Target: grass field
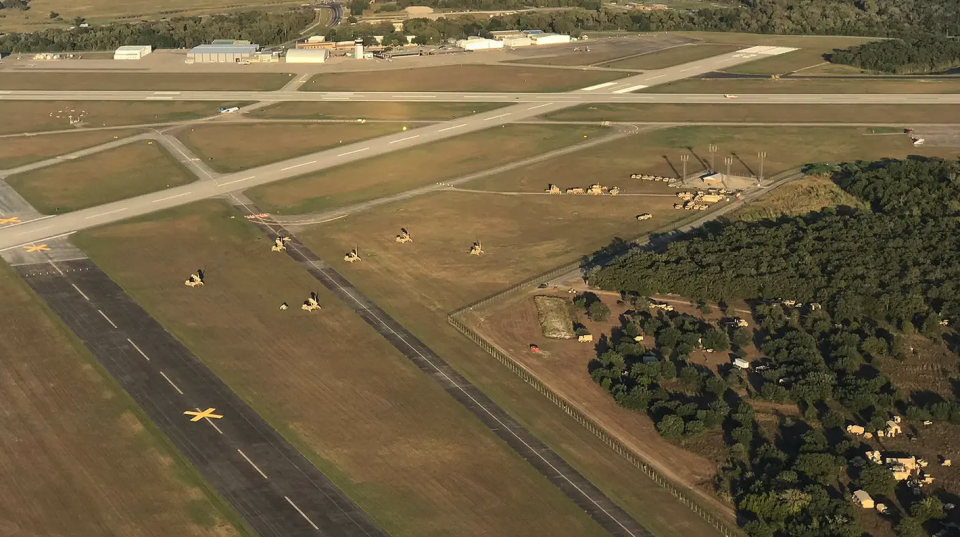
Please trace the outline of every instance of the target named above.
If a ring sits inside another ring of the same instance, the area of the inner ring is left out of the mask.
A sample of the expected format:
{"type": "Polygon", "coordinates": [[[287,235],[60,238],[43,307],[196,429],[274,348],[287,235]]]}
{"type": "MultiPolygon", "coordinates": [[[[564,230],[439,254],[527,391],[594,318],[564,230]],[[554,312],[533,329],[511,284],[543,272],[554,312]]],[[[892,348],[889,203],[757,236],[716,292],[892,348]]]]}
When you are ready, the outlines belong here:
{"type": "Polygon", "coordinates": [[[663,198],[653,200],[622,197],[520,196],[459,192],[437,192],[301,231],[297,235],[368,295],[526,425],[590,479],[660,537],[705,536],[714,534],[701,520],[576,423],[479,348],[455,332],[443,319],[449,311],[542,271],[572,260],[605,244],[614,236],[630,237],[680,216],[679,212],[655,209],[671,200],[663,198]],[[365,254],[362,263],[347,266],[341,260],[344,251],[358,243],[365,254]],[[410,231],[415,242],[404,245],[395,244],[393,236],[402,225],[410,231]],[[467,254],[472,241],[480,239],[486,252],[481,258],[467,254]],[[635,220],[636,212],[651,210],[658,216],[642,223],[635,220]]]}
{"type": "Polygon", "coordinates": [[[738,93],[751,94],[755,93],[776,94],[858,94],[932,94],[960,92],[960,78],[942,79],[898,80],[894,79],[874,80],[840,79],[713,79],[701,78],[683,80],[662,85],[658,85],[642,91],[657,93],[704,93],[715,94],[738,93]]]}
{"type": "Polygon", "coordinates": [[[230,208],[218,201],[206,201],[143,219],[81,233],[76,242],[152,315],[171,331],[389,532],[394,537],[503,536],[598,536],[607,535],[556,488],[486,430],[480,423],[348,308],[334,298],[293,259],[269,252],[269,241],[230,208]],[[181,286],[182,273],[199,264],[205,268],[207,283],[200,294],[181,286]],[[295,307],[281,312],[277,306],[285,300],[294,306],[319,287],[321,311],[310,315],[295,307]]]}
{"type": "MultiPolygon", "coordinates": [[[[733,66],[723,70],[727,72],[745,74],[784,74],[824,63],[823,54],[829,53],[838,48],[845,48],[875,40],[871,38],[831,36],[795,36],[700,32],[680,32],[679,35],[702,40],[713,43],[727,43],[745,46],[760,45],[783,46],[798,48],[799,50],[773,57],[760,59],[733,66]]],[[[860,71],[848,66],[828,64],[816,70],[805,71],[805,74],[852,74],[860,71]]]]}
{"type": "Polygon", "coordinates": [[[182,167],[179,162],[157,144],[151,141],[139,141],[124,146],[48,167],[8,177],[6,181],[36,209],[43,214],[59,214],[128,198],[192,182],[196,178],[182,167]]]}
{"type": "Polygon", "coordinates": [[[901,124],[905,125],[927,123],[960,123],[960,106],[948,105],[828,105],[737,104],[733,103],[713,104],[616,104],[594,103],[561,110],[547,115],[546,119],[562,121],[625,121],[649,122],[732,122],[809,123],[882,123],[893,125],[901,124]]]}
{"type": "Polygon", "coordinates": [[[488,111],[505,106],[505,103],[433,103],[411,102],[284,102],[251,111],[247,116],[254,117],[289,119],[356,119],[361,118],[381,120],[447,120],[488,111]]]}
{"type": "Polygon", "coordinates": [[[624,73],[597,71],[573,71],[560,69],[527,67],[504,65],[458,65],[412,69],[389,70],[335,73],[315,75],[301,87],[301,91],[467,91],[500,92],[562,92],[622,78],[624,73]]]}
{"type": "Polygon", "coordinates": [[[98,72],[93,76],[86,72],[6,72],[0,79],[0,90],[108,90],[121,91],[144,90],[195,90],[199,91],[232,90],[266,91],[279,89],[289,81],[291,75],[283,73],[205,73],[201,74],[179,73],[140,73],[98,72]]]}
{"type": "Polygon", "coordinates": [[[714,44],[703,44],[701,45],[689,45],[676,47],[656,52],[605,64],[604,67],[648,70],[661,69],[708,58],[736,51],[742,47],[736,45],[714,44]]]}
{"type": "Polygon", "coordinates": [[[561,187],[584,186],[584,177],[596,177],[608,186],[620,186],[625,194],[636,192],[677,192],[660,184],[628,179],[632,172],[678,177],[682,175],[681,153],[690,155],[686,172],[691,176],[709,169],[709,144],[718,145],[715,167],[725,172],[723,157],[734,156],[731,174],[753,176],[759,175],[758,151],[767,151],[763,173],[767,177],[809,163],[920,155],[954,157],[958,151],[954,148],[914,147],[906,135],[865,135],[870,129],[853,127],[676,127],[657,130],[593,147],[587,152],[569,154],[538,165],[515,169],[507,173],[487,177],[471,183],[471,187],[485,190],[538,192],[545,188],[548,181],[561,187]]]}
{"type": "Polygon", "coordinates": [[[591,52],[585,52],[563,53],[551,56],[541,56],[509,61],[505,63],[523,65],[577,66],[582,66],[593,65],[616,60],[622,57],[637,53],[626,50],[591,50],[591,52]]]}
{"type": "Polygon", "coordinates": [[[0,134],[49,131],[71,129],[69,115],[83,116],[83,126],[91,128],[110,126],[119,126],[191,120],[218,114],[218,106],[240,106],[247,103],[229,102],[225,103],[184,101],[150,102],[126,101],[109,102],[105,101],[1,101],[0,106],[0,116],[3,120],[0,124],[0,134]]]}
{"type": "Polygon", "coordinates": [[[46,135],[40,136],[5,138],[0,143],[0,170],[13,168],[38,161],[96,146],[137,134],[141,131],[132,130],[109,130],[46,135]]]}
{"type": "Polygon", "coordinates": [[[469,134],[435,143],[381,156],[313,174],[261,186],[247,191],[247,195],[265,211],[289,214],[300,214],[373,199],[494,167],[577,143],[587,136],[593,137],[605,131],[602,127],[586,126],[523,125],[515,124],[469,134]]]}
{"type": "Polygon", "coordinates": [[[870,209],[858,199],[842,190],[828,178],[815,176],[808,176],[782,186],[758,200],[750,202],[727,216],[732,220],[754,221],[764,219],[775,219],[782,215],[801,215],[813,211],[818,211],[826,207],[848,206],[860,209],[870,209]]]}
{"type": "Polygon", "coordinates": [[[0,19],[0,29],[7,31],[37,31],[52,27],[69,27],[76,16],[85,17],[91,23],[105,23],[119,20],[128,22],[165,17],[197,15],[240,9],[273,8],[281,6],[298,6],[302,2],[283,0],[201,0],[195,2],[183,0],[165,0],[161,2],[139,1],[131,1],[119,3],[108,0],[92,0],[79,4],[65,0],[32,0],[28,11],[5,10],[6,18],[0,19]],[[50,20],[48,14],[55,11],[61,15],[61,21],[50,20]]]}
{"type": "Polygon", "coordinates": [[[0,527],[4,536],[49,535],[84,537],[112,535],[131,537],[228,537],[242,534],[228,522],[239,517],[207,487],[203,480],[138,409],[135,404],[99,366],[78,341],[51,314],[7,265],[0,262],[0,296],[4,297],[0,315],[0,423],[0,468],[4,468],[4,477],[0,482],[0,527]]]}
{"type": "Polygon", "coordinates": [[[290,123],[268,123],[264,124],[209,124],[186,128],[177,133],[177,137],[193,152],[215,170],[221,172],[234,172],[311,153],[362,140],[400,132],[400,125],[385,123],[350,124],[290,123]]]}

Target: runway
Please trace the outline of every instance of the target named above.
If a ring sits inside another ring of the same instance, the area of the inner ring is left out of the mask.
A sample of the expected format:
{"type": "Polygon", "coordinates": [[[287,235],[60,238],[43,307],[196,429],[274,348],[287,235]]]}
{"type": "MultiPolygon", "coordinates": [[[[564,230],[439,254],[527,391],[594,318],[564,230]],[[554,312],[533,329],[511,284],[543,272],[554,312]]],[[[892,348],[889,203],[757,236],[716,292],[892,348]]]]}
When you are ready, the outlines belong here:
{"type": "Polygon", "coordinates": [[[140,307],[89,259],[16,266],[18,273],[92,353],[100,363],[213,487],[261,537],[333,536],[338,537],[387,537],[386,533],[343,494],[330,481],[209,370],[197,358],[140,307]],[[208,409],[215,409],[215,417],[194,421],[184,412],[208,409]]]}
{"type": "MultiPolygon", "coordinates": [[[[349,307],[424,373],[441,386],[450,396],[473,414],[492,432],[550,481],[614,537],[654,537],[650,531],[634,519],[526,428],[510,417],[508,413],[448,364],[439,356],[322,260],[279,224],[269,219],[255,219],[251,221],[272,240],[281,235],[290,239],[285,252],[349,307]]],[[[239,208],[252,215],[261,213],[259,209],[249,203],[239,208]]]]}

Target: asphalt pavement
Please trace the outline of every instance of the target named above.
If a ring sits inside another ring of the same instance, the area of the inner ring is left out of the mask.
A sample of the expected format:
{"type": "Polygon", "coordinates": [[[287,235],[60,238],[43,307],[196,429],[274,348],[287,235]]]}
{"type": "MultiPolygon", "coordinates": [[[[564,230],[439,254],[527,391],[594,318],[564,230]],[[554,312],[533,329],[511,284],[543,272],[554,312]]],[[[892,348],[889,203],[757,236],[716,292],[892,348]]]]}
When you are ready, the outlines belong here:
{"type": "Polygon", "coordinates": [[[334,537],[387,537],[386,533],[202,363],[192,353],[141,308],[89,259],[53,263],[52,261],[16,266],[18,273],[78,337],[104,367],[220,495],[229,503],[261,537],[329,536],[334,537]],[[209,408],[212,416],[195,421],[187,412],[202,412],[209,408]]]}
{"type": "MultiPolygon", "coordinates": [[[[271,240],[281,236],[290,238],[285,252],[349,307],[424,373],[443,388],[450,396],[478,418],[490,431],[502,440],[614,537],[655,537],[648,529],[634,519],[555,452],[448,364],[443,359],[363,294],[339,273],[323,261],[280,224],[271,219],[257,218],[252,220],[271,240]]],[[[256,215],[262,212],[250,203],[237,202],[238,207],[250,215],[256,215]]]]}

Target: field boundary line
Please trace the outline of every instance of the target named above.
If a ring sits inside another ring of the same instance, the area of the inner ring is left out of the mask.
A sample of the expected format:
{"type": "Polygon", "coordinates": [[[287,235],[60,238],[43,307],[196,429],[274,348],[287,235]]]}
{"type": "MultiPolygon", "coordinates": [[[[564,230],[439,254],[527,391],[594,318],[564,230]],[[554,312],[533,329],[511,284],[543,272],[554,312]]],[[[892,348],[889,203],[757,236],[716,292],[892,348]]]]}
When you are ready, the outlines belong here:
{"type": "MultiPolygon", "coordinates": [[[[467,325],[463,318],[466,313],[506,298],[525,289],[543,284],[581,269],[584,261],[577,261],[556,268],[528,279],[450,313],[447,317],[447,322],[510,370],[526,383],[530,385],[603,442],[615,452],[641,471],[720,532],[725,537],[740,537],[744,535],[738,528],[733,528],[710,511],[704,508],[685,491],[686,487],[679,487],[653,467],[641,456],[565,398],[558,394],[520,363],[467,325]]],[[[686,227],[695,227],[700,223],[712,220],[802,175],[796,170],[790,170],[776,176],[773,183],[748,198],[744,198],[739,205],[730,205],[724,210],[702,217],[695,215],[681,221],[679,226],[675,224],[661,230],[665,232],[686,227]]],[[[620,248],[603,256],[609,260],[626,253],[634,247],[647,243],[655,231],[632,239],[620,248]]]]}

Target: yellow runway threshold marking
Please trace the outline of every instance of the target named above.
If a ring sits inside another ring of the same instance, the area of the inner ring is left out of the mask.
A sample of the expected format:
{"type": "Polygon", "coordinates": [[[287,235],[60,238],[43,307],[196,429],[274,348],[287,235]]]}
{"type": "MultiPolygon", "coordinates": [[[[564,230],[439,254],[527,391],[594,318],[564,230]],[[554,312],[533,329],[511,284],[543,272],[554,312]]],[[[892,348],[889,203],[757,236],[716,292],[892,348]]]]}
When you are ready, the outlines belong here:
{"type": "Polygon", "coordinates": [[[195,411],[185,411],[183,415],[189,415],[193,416],[190,421],[193,422],[197,422],[203,419],[208,418],[219,419],[224,417],[221,415],[214,414],[215,408],[209,408],[202,411],[199,408],[195,411]]]}
{"type": "Polygon", "coordinates": [[[0,217],[0,225],[7,224],[12,224],[21,223],[19,217],[8,217],[6,218],[0,217]]]}
{"type": "Polygon", "coordinates": [[[23,246],[27,253],[50,251],[50,248],[45,244],[38,244],[40,245],[23,246]]]}

